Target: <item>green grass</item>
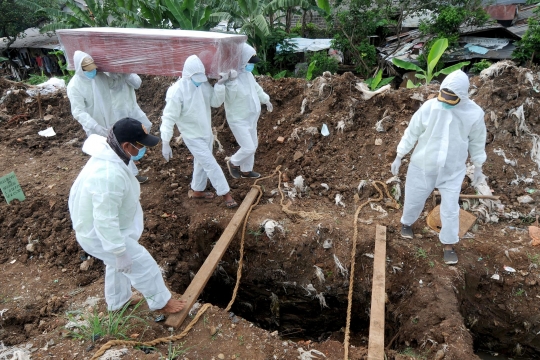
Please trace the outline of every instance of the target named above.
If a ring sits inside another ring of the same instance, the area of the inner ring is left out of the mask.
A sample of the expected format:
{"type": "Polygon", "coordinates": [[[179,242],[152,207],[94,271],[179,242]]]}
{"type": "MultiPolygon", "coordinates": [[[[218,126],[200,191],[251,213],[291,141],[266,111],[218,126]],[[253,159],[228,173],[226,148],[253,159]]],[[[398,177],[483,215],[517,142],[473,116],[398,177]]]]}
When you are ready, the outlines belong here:
{"type": "Polygon", "coordinates": [[[412,358],[415,359],[427,360],[427,357],[423,355],[419,354],[416,353],[413,348],[407,347],[401,353],[401,354],[412,358]]]}
{"type": "Polygon", "coordinates": [[[189,349],[189,348],[184,349],[183,347],[185,343],[186,342],[181,342],[180,344],[173,346],[172,342],[169,342],[167,356],[165,357],[164,358],[161,354],[159,359],[162,360],[178,360],[180,356],[186,354],[189,349]]]}
{"type": "Polygon", "coordinates": [[[260,228],[256,230],[250,229],[252,230],[248,230],[248,234],[249,234],[255,237],[255,240],[258,241],[263,234],[264,233],[263,229],[260,228]]]}
{"type": "Polygon", "coordinates": [[[419,247],[416,251],[415,256],[417,258],[427,259],[428,255],[425,249],[419,247]]]}
{"type": "MultiPolygon", "coordinates": [[[[533,264],[538,265],[536,266],[540,265],[540,254],[532,254],[527,252],[527,256],[530,262],[533,264]]],[[[1,296],[0,298],[0,303],[1,301],[1,296]]]]}
{"type": "Polygon", "coordinates": [[[521,288],[517,290],[514,293],[515,296],[523,296],[525,294],[525,290],[521,288]]]}
{"type": "Polygon", "coordinates": [[[93,313],[80,316],[72,313],[66,313],[68,321],[76,323],[72,328],[68,329],[68,336],[81,340],[89,340],[93,342],[100,338],[105,336],[114,338],[129,339],[129,332],[140,323],[147,323],[143,319],[136,314],[137,309],[143,304],[144,300],[138,303],[130,310],[128,311],[129,303],[119,310],[113,311],[107,311],[107,314],[100,315],[95,307],[93,313]]]}

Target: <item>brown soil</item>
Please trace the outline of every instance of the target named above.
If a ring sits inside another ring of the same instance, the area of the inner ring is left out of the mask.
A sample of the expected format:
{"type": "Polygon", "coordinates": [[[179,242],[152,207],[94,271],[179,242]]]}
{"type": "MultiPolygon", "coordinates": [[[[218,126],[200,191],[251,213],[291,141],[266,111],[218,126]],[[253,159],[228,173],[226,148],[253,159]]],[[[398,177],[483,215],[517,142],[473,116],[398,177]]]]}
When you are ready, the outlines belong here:
{"type": "MultiPolygon", "coordinates": [[[[290,187],[297,176],[303,176],[308,189],[293,200],[289,210],[320,213],[324,218],[315,221],[281,211],[277,177],[261,181],[264,195],[248,220],[242,281],[233,310],[240,322],[223,310],[230,299],[236,278],[240,234],[236,237],[200,298],[215,305],[182,342],[187,359],[212,359],[223,353],[226,359],[298,359],[298,347],[322,350],[329,359],[343,359],[343,343],[347,304],[348,278],[340,273],[334,261],[334,254],[349,270],[356,193],[362,202],[378,195],[371,185],[358,192],[360,180],[388,180],[396,147],[408,121],[421,102],[410,98],[416,92],[427,98],[439,88],[434,85],[413,90],[398,89],[364,102],[353,85],[359,80],[350,73],[309,82],[299,79],[257,79],[275,104],[272,114],[264,109],[259,122],[259,144],[255,170],[269,176],[281,163],[282,178],[290,187]],[[285,228],[270,240],[260,228],[265,219],[277,220],[285,228]],[[327,138],[309,131],[310,126],[319,129],[325,122],[331,132],[327,138]],[[385,133],[378,132],[373,128],[386,112],[385,133]],[[324,283],[316,277],[314,264],[326,275],[324,283]],[[335,205],[335,195],[342,194],[345,207],[335,205]],[[343,133],[336,129],[340,121],[346,122],[343,133]],[[326,239],[333,241],[330,249],[322,247],[326,239]],[[220,329],[214,337],[209,332],[213,326],[220,329]],[[287,140],[281,144],[276,141],[280,135],[287,140]],[[306,290],[310,283],[317,291],[306,290]]],[[[378,220],[377,213],[366,206],[359,215],[362,219],[374,218],[374,224],[359,224],[352,318],[350,359],[367,359],[369,316],[375,231],[375,222],[387,227],[386,315],[385,340],[388,359],[435,358],[438,351],[444,350],[444,359],[476,359],[475,349],[505,352],[515,358],[540,358],[538,291],[540,256],[538,248],[530,246],[526,230],[540,193],[529,194],[524,188],[539,189],[537,176],[532,183],[511,184],[517,175],[527,177],[539,169],[530,158],[531,140],[516,129],[516,118],[508,112],[525,103],[526,124],[533,133],[540,133],[539,96],[524,78],[524,69],[510,69],[493,80],[471,79],[476,91],[472,98],[485,110],[488,132],[486,175],[495,194],[500,195],[506,210],[523,214],[515,219],[501,218],[498,224],[478,224],[474,239],[463,239],[456,248],[461,261],[453,268],[442,263],[442,248],[437,237],[427,230],[424,218],[415,224],[416,239],[407,242],[399,238],[400,212],[382,204],[389,216],[378,220]],[[513,168],[492,151],[502,147],[507,157],[519,161],[513,168]],[[519,204],[516,197],[528,194],[535,199],[531,204],[519,204]],[[516,273],[505,272],[504,265],[517,269],[516,273]],[[492,110],[499,120],[492,121],[492,110]],[[497,273],[501,280],[491,279],[497,273]]],[[[104,311],[102,262],[95,261],[86,272],[79,268],[84,256],[74,238],[67,206],[70,187],[88,158],[80,150],[86,135],[70,113],[69,101],[64,93],[42,97],[43,115],[53,115],[51,120],[26,121],[39,118],[38,100],[25,95],[25,85],[0,80],[0,175],[15,171],[27,198],[24,202],[0,203],[0,264],[3,276],[0,285],[0,310],[7,309],[0,320],[0,341],[9,346],[30,343],[36,348],[32,358],[88,359],[109,338],[81,341],[70,338],[64,328],[68,311],[89,310],[88,298],[100,297],[96,312],[104,311]],[[52,125],[57,135],[51,138],[41,137],[36,133],[52,125]],[[29,243],[34,243],[34,252],[26,250],[29,243]]],[[[149,150],[138,167],[151,180],[142,186],[142,204],[145,214],[145,230],[140,241],[152,254],[163,269],[169,287],[178,294],[184,291],[234,214],[218,199],[207,201],[187,199],[192,169],[192,157],[183,144],[173,144],[174,160],[165,164],[159,148],[149,150]]],[[[164,77],[146,77],[138,94],[139,101],[158,132],[166,89],[175,79],[164,77]]],[[[134,338],[148,341],[171,333],[154,319],[157,314],[140,313],[147,322],[133,330],[134,338]]],[[[226,173],[225,158],[238,148],[227,125],[217,134],[225,150],[215,155],[226,173]]],[[[166,344],[158,346],[150,355],[129,347],[128,359],[157,359],[168,352],[166,344]]],[[[250,189],[249,180],[229,180],[235,199],[242,200],[250,189]]],[[[213,124],[218,127],[224,123],[224,109],[214,111],[213,124]]],[[[475,193],[466,180],[463,193],[475,193]]],[[[401,180],[405,180],[406,165],[402,167],[401,180]]],[[[434,206],[428,200],[426,212],[434,206]]]]}

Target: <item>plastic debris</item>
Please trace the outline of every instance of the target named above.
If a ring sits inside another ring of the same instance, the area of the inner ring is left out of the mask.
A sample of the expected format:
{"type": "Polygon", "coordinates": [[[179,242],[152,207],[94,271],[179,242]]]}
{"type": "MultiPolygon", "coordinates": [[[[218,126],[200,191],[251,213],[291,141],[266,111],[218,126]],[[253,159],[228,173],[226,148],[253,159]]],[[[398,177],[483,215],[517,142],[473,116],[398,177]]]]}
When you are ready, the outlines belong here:
{"type": "Polygon", "coordinates": [[[368,181],[366,180],[361,180],[358,186],[358,192],[359,192],[368,185],[368,181]]]}
{"type": "Polygon", "coordinates": [[[504,150],[503,150],[500,148],[496,149],[494,149],[494,153],[498,155],[503,157],[506,164],[508,164],[512,166],[516,166],[517,165],[517,161],[515,160],[511,160],[506,157],[504,150]]]}
{"type": "Polygon", "coordinates": [[[25,92],[30,96],[34,97],[38,95],[38,93],[42,95],[54,94],[62,89],[66,88],[65,80],[55,77],[51,77],[49,80],[41,84],[36,85],[35,88],[29,89],[25,92]]]}
{"type": "Polygon", "coordinates": [[[321,187],[326,188],[324,189],[328,191],[330,189],[329,185],[325,183],[321,183],[321,187]]]}
{"type": "Polygon", "coordinates": [[[514,273],[517,271],[514,268],[507,266],[502,267],[504,268],[504,270],[510,273],[514,273]]]}
{"type": "Polygon", "coordinates": [[[308,99],[306,98],[304,98],[301,105],[301,114],[305,114],[304,113],[308,104],[308,99]]]}
{"type": "Polygon", "coordinates": [[[363,256],[365,256],[369,258],[374,259],[374,254],[372,253],[364,253],[363,256]]]}
{"type": "Polygon", "coordinates": [[[500,276],[499,274],[495,274],[491,276],[491,279],[498,280],[500,280],[500,276]]]}
{"type": "Polygon", "coordinates": [[[518,202],[524,204],[533,202],[535,200],[529,195],[525,195],[517,197],[518,202]]]}
{"type": "Polygon", "coordinates": [[[337,132],[339,132],[343,133],[344,131],[345,126],[345,122],[344,120],[340,120],[337,125],[336,128],[337,132]]]}
{"type": "Polygon", "coordinates": [[[377,95],[385,92],[391,89],[391,85],[389,84],[382,87],[375,91],[371,91],[367,85],[368,84],[366,84],[362,82],[361,83],[357,83],[354,87],[362,93],[362,95],[361,96],[363,100],[368,100],[377,95]]]}
{"type": "Polygon", "coordinates": [[[296,177],[293,182],[294,186],[298,189],[298,191],[302,192],[306,190],[307,186],[305,186],[305,182],[303,177],[300,175],[296,177]]]}
{"type": "Polygon", "coordinates": [[[197,301],[192,307],[189,312],[189,316],[193,316],[197,314],[198,310],[201,306],[201,305],[202,304],[197,301]]]}
{"type": "Polygon", "coordinates": [[[330,133],[328,128],[326,124],[323,124],[321,128],[321,133],[323,136],[327,136],[331,134],[330,133]]]}
{"type": "Polygon", "coordinates": [[[321,284],[323,284],[325,281],[325,277],[323,272],[321,268],[315,265],[314,266],[315,270],[315,274],[321,284]]]}
{"type": "MultiPolygon", "coordinates": [[[[537,165],[540,170],[540,136],[536,134],[531,132],[525,122],[524,105],[522,105],[516,109],[510,111],[509,116],[514,115],[517,119],[516,129],[522,132],[531,137],[532,143],[532,147],[530,153],[530,157],[537,165]]],[[[518,133],[518,131],[515,132],[518,133]]]]}
{"type": "Polygon", "coordinates": [[[410,97],[411,99],[421,101],[419,102],[424,102],[424,98],[423,94],[419,93],[415,93],[411,96],[410,97]]]}
{"type": "Polygon", "coordinates": [[[515,63],[509,60],[504,60],[491,65],[489,68],[482,70],[480,74],[480,78],[484,81],[499,76],[506,70],[510,68],[514,68],[516,67],[515,63]]]}
{"type": "Polygon", "coordinates": [[[122,348],[124,349],[115,350],[111,349],[106,351],[99,359],[100,360],[120,360],[123,355],[127,355],[128,353],[128,349],[126,348],[122,348]]]}
{"type": "Polygon", "coordinates": [[[165,320],[165,316],[162,314],[158,316],[153,320],[156,322],[160,322],[165,320]]]}
{"type": "Polygon", "coordinates": [[[348,275],[348,271],[342,264],[336,254],[333,255],[335,264],[342,276],[347,277],[348,275]]]}
{"type": "Polygon", "coordinates": [[[4,346],[3,342],[0,342],[0,359],[19,360],[31,360],[31,352],[32,344],[27,344],[23,346],[16,346],[8,347],[4,346]],[[9,359],[8,356],[12,356],[9,359]]]}
{"type": "Polygon", "coordinates": [[[330,239],[326,239],[323,244],[323,248],[325,249],[329,249],[332,248],[332,240],[330,239]]]}
{"type": "Polygon", "coordinates": [[[40,136],[49,137],[55,136],[56,134],[53,128],[54,127],[50,127],[46,129],[38,132],[38,133],[40,136]]]}
{"type": "Polygon", "coordinates": [[[381,213],[381,215],[377,216],[378,219],[383,218],[387,216],[388,216],[388,214],[380,205],[372,203],[370,203],[370,205],[371,209],[377,211],[381,213]]]}
{"type": "Polygon", "coordinates": [[[284,230],[283,226],[278,223],[277,221],[271,219],[267,219],[262,222],[261,226],[264,227],[265,232],[268,237],[268,238],[272,239],[275,234],[276,229],[282,231],[280,232],[284,232],[284,230]]]}
{"type": "Polygon", "coordinates": [[[340,206],[344,207],[346,206],[343,202],[343,200],[342,202],[343,196],[341,194],[337,193],[335,197],[335,202],[336,206],[340,206]]]}
{"type": "Polygon", "coordinates": [[[319,355],[325,358],[327,357],[321,352],[317,350],[313,349],[306,351],[301,347],[300,347],[297,349],[300,355],[298,357],[299,360],[305,360],[320,359],[320,357],[314,355],[319,355]]]}
{"type": "Polygon", "coordinates": [[[319,299],[320,304],[321,308],[321,311],[324,308],[329,308],[325,301],[324,294],[323,292],[319,293],[315,296],[315,297],[319,299]]]}
{"type": "Polygon", "coordinates": [[[382,143],[382,139],[378,138],[375,140],[375,145],[379,146],[382,145],[383,141],[382,143]]]}

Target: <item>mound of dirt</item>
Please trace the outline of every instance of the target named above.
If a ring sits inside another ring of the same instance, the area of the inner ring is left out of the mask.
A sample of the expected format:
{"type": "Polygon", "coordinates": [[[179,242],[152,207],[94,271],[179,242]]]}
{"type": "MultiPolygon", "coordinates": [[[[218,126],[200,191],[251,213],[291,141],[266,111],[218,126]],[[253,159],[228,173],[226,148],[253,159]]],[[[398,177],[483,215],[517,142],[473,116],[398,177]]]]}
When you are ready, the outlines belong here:
{"type": "MultiPolygon", "coordinates": [[[[379,194],[369,181],[388,181],[397,145],[413,113],[438,91],[438,86],[392,90],[364,102],[354,85],[360,80],[350,73],[317,78],[311,83],[301,79],[258,77],[258,82],[270,96],[275,110],[270,114],[264,107],[258,124],[259,140],[255,170],[272,177],[259,182],[264,194],[247,222],[243,276],[233,312],[285,339],[316,341],[310,345],[320,349],[330,344],[324,340],[343,341],[346,312],[354,213],[357,205],[379,194]],[[270,237],[262,224],[270,218],[278,224],[270,237]],[[320,130],[325,123],[331,135],[322,137],[320,130]]],[[[443,264],[441,245],[422,217],[415,225],[416,239],[407,242],[398,237],[400,210],[392,209],[389,198],[379,203],[385,214],[366,206],[360,213],[352,318],[352,344],[357,347],[350,359],[363,359],[367,345],[375,231],[374,223],[387,226],[387,274],[386,345],[388,359],[404,359],[410,351],[432,359],[441,350],[447,359],[475,359],[475,349],[503,351],[531,358],[539,355],[540,345],[535,335],[540,329],[540,322],[535,320],[540,251],[529,245],[525,227],[533,220],[539,195],[538,166],[531,158],[536,134],[540,133],[538,77],[527,69],[510,66],[493,78],[471,78],[471,96],[486,112],[488,160],[483,167],[490,187],[504,206],[483,208],[473,200],[463,205],[480,217],[472,235],[458,243],[459,265],[453,268],[443,264]],[[516,110],[523,106],[524,123],[516,110]],[[504,271],[504,265],[514,268],[515,272],[504,271]]],[[[28,199],[0,205],[0,260],[6,276],[17,278],[22,270],[10,265],[15,260],[48,281],[32,283],[32,293],[43,293],[40,300],[29,296],[13,302],[4,318],[9,327],[0,332],[0,340],[12,345],[34,338],[46,325],[61,332],[61,323],[54,323],[53,317],[71,308],[75,297],[57,299],[79,287],[100,291],[104,267],[96,260],[87,271],[79,269],[84,256],[75,240],[67,206],[70,187],[88,158],[80,150],[86,134],[71,116],[69,102],[64,93],[41,97],[42,112],[50,119],[31,121],[40,117],[37,100],[27,95],[22,86],[0,80],[0,110],[7,116],[0,124],[0,175],[14,170],[28,199]],[[36,134],[51,125],[58,135],[48,139],[36,134]],[[28,243],[34,244],[32,253],[27,250],[28,243]]],[[[182,294],[234,214],[218,199],[205,202],[188,198],[193,158],[183,144],[172,142],[173,160],[166,164],[159,148],[149,149],[138,168],[151,180],[141,186],[141,201],[145,215],[145,230],[140,242],[154,255],[171,289],[182,294]]],[[[235,283],[241,234],[236,236],[200,298],[223,308],[229,301],[235,283]]],[[[152,132],[158,134],[166,90],[175,79],[164,77],[145,77],[137,95],[141,106],[154,124],[152,132]]],[[[224,159],[239,148],[226,124],[223,108],[213,110],[213,119],[223,151],[215,155],[229,179],[224,159]]],[[[247,180],[229,180],[235,199],[242,200],[253,184],[247,180]]],[[[0,299],[21,297],[16,281],[11,288],[0,287],[0,299]]],[[[387,186],[395,196],[404,185],[392,183],[387,186]]],[[[474,190],[465,179],[462,193],[473,194],[474,190]]],[[[288,352],[277,358],[296,359],[299,353],[288,352]]],[[[156,328],[146,339],[168,332],[156,328]]],[[[247,351],[246,358],[266,358],[247,351]]],[[[406,182],[404,165],[399,179],[406,182]]],[[[434,206],[428,201],[426,213],[434,206]]]]}

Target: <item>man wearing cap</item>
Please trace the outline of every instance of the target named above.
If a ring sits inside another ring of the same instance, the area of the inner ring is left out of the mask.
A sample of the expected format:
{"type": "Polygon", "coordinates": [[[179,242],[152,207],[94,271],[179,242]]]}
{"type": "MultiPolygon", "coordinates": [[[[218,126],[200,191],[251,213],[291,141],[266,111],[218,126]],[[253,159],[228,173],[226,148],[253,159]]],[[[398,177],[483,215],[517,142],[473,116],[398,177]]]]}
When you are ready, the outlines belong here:
{"type": "Polygon", "coordinates": [[[181,77],[168,90],[166,96],[166,105],[164,109],[160,130],[163,143],[162,148],[162,154],[167,162],[172,158],[172,150],[170,144],[175,125],[177,126],[182,136],[183,141],[193,156],[194,161],[191,187],[193,191],[193,199],[213,199],[216,193],[205,191],[208,179],[216,190],[217,196],[223,196],[226,208],[234,208],[239,206],[232,197],[228,183],[222,170],[212,153],[213,149],[214,137],[211,126],[211,107],[220,107],[225,97],[225,86],[222,84],[228,80],[229,73],[220,74],[221,78],[213,87],[208,83],[203,62],[196,55],[192,55],[185,60],[181,77]]]}
{"type": "Polygon", "coordinates": [[[260,178],[260,173],[253,171],[254,163],[254,156],[258,145],[257,124],[261,111],[261,104],[265,104],[270,113],[273,109],[270,98],[256,82],[252,72],[256,63],[261,60],[257,57],[254,48],[244,43],[242,51],[242,63],[236,79],[231,77],[226,84],[226,95],[224,105],[228,124],[235,137],[236,141],[240,145],[240,149],[234,154],[231,157],[227,164],[231,176],[236,179],[241,178],[260,178]]]}
{"type": "Polygon", "coordinates": [[[165,284],[160,270],[156,262],[145,248],[137,243],[143,231],[143,214],[139,199],[140,195],[140,185],[127,166],[131,156],[137,155],[144,147],[158,145],[159,138],[148,134],[143,125],[136,119],[125,118],[118,121],[108,132],[106,138],[92,133],[83,145],[83,151],[91,156],[72,186],[68,204],[73,225],[78,243],[89,254],[103,261],[106,265],[105,284],[105,297],[109,310],[118,310],[132,299],[132,286],[143,294],[151,310],[160,310],[167,313],[174,313],[183,309],[185,302],[173,299],[165,284]]]}
{"type": "Polygon", "coordinates": [[[482,172],[482,166],[486,159],[485,147],[486,135],[486,127],[484,121],[484,111],[468,97],[469,79],[463,71],[459,70],[447,76],[441,84],[441,89],[437,98],[426,101],[413,116],[397,148],[397,156],[391,166],[392,175],[398,175],[402,158],[416,145],[408,168],[405,187],[405,199],[402,219],[401,237],[409,239],[413,238],[412,224],[417,220],[423,209],[427,198],[436,187],[441,192],[441,208],[440,213],[442,226],[439,236],[441,242],[444,246],[443,257],[446,264],[455,264],[459,261],[453,245],[458,244],[459,216],[459,197],[466,170],[466,161],[469,153],[474,166],[473,187],[486,180],[482,172]]]}
{"type": "MultiPolygon", "coordinates": [[[[111,89],[110,89],[112,81],[106,74],[97,71],[97,67],[92,57],[87,53],[80,51],[75,51],[74,55],[75,75],[70,81],[67,87],[67,94],[71,104],[71,109],[73,117],[81,124],[87,135],[96,134],[106,137],[109,129],[113,126],[115,122],[121,118],[115,111],[112,100],[111,89]]],[[[132,160],[128,165],[132,173],[140,183],[144,182],[149,178],[138,175],[138,170],[132,160]]],[[[129,114],[122,114],[126,116],[129,114]]]]}

